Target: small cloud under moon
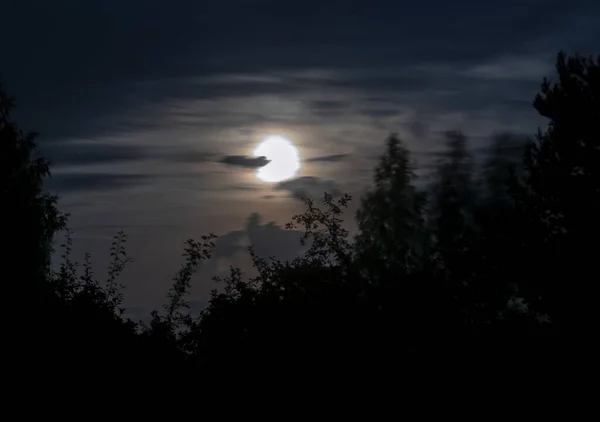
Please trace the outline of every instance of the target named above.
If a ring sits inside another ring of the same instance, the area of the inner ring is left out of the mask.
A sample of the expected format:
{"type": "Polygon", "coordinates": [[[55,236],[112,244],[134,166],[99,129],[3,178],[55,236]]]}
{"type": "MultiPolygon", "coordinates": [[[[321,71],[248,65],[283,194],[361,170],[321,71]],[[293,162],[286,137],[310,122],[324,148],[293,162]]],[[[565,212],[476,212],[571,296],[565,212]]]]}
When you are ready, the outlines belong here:
{"type": "Polygon", "coordinates": [[[252,157],[236,155],[228,156],[223,157],[218,161],[221,163],[233,166],[248,168],[258,168],[263,167],[270,163],[270,160],[263,156],[257,157],[252,157]]]}

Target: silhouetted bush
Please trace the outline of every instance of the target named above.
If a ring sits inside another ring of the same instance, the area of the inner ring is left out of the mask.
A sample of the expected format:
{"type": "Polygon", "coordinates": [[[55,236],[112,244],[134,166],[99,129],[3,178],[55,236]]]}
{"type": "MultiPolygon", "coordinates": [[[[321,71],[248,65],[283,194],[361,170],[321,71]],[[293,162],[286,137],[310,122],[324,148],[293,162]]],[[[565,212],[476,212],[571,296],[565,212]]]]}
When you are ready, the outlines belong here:
{"type": "Polygon", "coordinates": [[[114,239],[107,282],[95,279],[88,254],[79,275],[78,265],[71,260],[72,243],[69,234],[63,248],[63,263],[56,273],[49,269],[53,236],[65,227],[66,217],[56,209],[56,198],[43,193],[43,179],[49,175],[48,162],[35,156],[34,135],[24,135],[9,118],[13,103],[0,89],[0,191],[7,230],[3,267],[8,301],[35,297],[30,317],[22,319],[22,329],[37,347],[30,362],[108,377],[112,374],[137,371],[176,376],[198,369],[206,377],[235,373],[274,373],[301,374],[306,371],[387,370],[433,361],[451,365],[454,359],[482,359],[493,354],[532,360],[552,338],[589,331],[594,312],[591,290],[598,275],[596,263],[600,223],[600,60],[558,54],[557,82],[544,81],[533,105],[550,122],[531,144],[507,133],[496,135],[482,167],[478,170],[463,133],[447,132],[445,150],[434,171],[433,182],[425,189],[417,188],[410,153],[399,138],[392,134],[374,171],[373,188],[362,198],[356,217],[360,233],[351,239],[341,219],[351,197],[325,194],[321,204],[306,198],[306,211],[293,217],[287,228],[304,231],[305,254],[291,261],[264,259],[248,248],[257,275],[249,278],[236,268],[219,282],[223,288],[213,291],[207,308],[198,315],[191,315],[186,300],[197,265],[211,257],[215,235],[186,243],[183,266],[175,277],[162,313],[154,310],[148,326],[125,318],[119,276],[130,259],[125,250],[126,235],[119,233],[114,239]],[[524,149],[523,166],[514,156],[524,149]]]}

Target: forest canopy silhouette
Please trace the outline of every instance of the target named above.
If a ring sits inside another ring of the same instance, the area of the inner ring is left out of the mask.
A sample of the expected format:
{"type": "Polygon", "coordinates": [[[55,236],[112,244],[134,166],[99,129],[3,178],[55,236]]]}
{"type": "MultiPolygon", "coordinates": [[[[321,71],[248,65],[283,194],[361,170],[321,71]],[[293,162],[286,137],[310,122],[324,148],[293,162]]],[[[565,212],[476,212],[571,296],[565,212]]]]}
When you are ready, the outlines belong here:
{"type": "Polygon", "coordinates": [[[31,362],[90,370],[99,376],[114,371],[142,371],[150,366],[155,373],[223,373],[235,362],[237,370],[295,370],[336,365],[352,360],[356,368],[382,367],[403,357],[418,358],[440,350],[447,355],[472,348],[475,340],[515,337],[537,341],[589,334],[593,326],[592,288],[598,279],[598,244],[600,229],[600,58],[558,55],[555,76],[544,80],[532,105],[549,123],[530,139],[502,132],[493,137],[485,160],[478,164],[470,151],[468,134],[448,131],[443,152],[426,188],[418,187],[415,164],[406,144],[397,135],[390,135],[373,173],[371,188],[359,201],[356,217],[358,235],[350,236],[343,223],[344,212],[353,197],[325,193],[324,198],[305,198],[305,212],[293,216],[287,228],[302,231],[306,252],[292,261],[262,258],[249,248],[256,275],[250,276],[233,267],[228,276],[217,280],[221,288],[212,292],[207,308],[193,315],[187,299],[196,267],[210,258],[216,237],[212,233],[184,244],[183,265],[174,276],[163,307],[152,312],[148,323],[134,322],[126,316],[119,276],[132,259],[126,251],[126,234],[118,232],[110,249],[111,261],[106,281],[96,278],[88,254],[80,265],[72,260],[73,245],[69,233],[59,251],[61,263],[57,271],[51,264],[54,240],[67,228],[68,217],[58,209],[58,198],[45,192],[43,183],[50,175],[50,163],[36,153],[35,134],[24,133],[10,117],[15,102],[0,88],[0,191],[7,249],[2,253],[6,303],[15,299],[28,309],[19,321],[25,328],[31,362]]]}

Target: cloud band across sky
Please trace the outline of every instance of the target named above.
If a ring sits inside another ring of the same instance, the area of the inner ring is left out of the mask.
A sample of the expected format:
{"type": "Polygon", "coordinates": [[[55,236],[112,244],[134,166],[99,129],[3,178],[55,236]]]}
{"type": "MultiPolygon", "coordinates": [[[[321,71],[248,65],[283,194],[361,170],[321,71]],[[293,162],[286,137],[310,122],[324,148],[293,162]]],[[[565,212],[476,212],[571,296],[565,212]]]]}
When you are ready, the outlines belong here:
{"type": "MultiPolygon", "coordinates": [[[[420,161],[431,160],[446,130],[463,129],[477,149],[486,144],[489,135],[502,130],[533,134],[541,121],[530,105],[543,77],[553,75],[553,62],[558,49],[596,55],[600,36],[600,3],[592,0],[506,0],[449,2],[438,0],[411,2],[380,0],[282,2],[271,0],[181,1],[155,4],[140,0],[74,1],[10,0],[2,8],[3,59],[0,69],[5,89],[17,97],[17,119],[23,128],[40,132],[40,150],[52,160],[55,177],[50,186],[64,198],[62,202],[79,228],[126,224],[143,221],[156,227],[156,236],[165,235],[160,227],[185,226],[189,236],[218,226],[223,234],[241,230],[247,216],[256,211],[279,224],[287,221],[305,195],[321,195],[323,191],[357,193],[370,183],[371,169],[389,132],[398,132],[420,161]],[[299,148],[303,166],[295,179],[268,185],[257,181],[253,174],[268,161],[263,157],[253,157],[251,151],[266,134],[286,134],[299,148]]],[[[135,264],[148,267],[147,280],[157,272],[177,269],[179,254],[162,250],[162,241],[142,243],[146,255],[135,264]],[[159,252],[170,258],[157,260],[159,252]]],[[[85,229],[94,253],[103,253],[105,231],[85,229]]],[[[139,276],[131,294],[139,299],[148,288],[139,276]]]]}

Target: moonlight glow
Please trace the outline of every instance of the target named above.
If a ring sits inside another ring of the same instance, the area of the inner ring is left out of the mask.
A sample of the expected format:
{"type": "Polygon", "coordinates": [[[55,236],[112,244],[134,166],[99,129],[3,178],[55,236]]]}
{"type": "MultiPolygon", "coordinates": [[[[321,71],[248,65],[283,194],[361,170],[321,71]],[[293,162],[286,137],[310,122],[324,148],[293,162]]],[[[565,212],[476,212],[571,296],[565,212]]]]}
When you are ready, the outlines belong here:
{"type": "Polygon", "coordinates": [[[298,150],[291,141],[284,137],[280,136],[267,136],[253,151],[254,156],[259,157],[264,156],[271,162],[258,170],[256,176],[261,180],[265,182],[280,182],[294,177],[300,168],[300,159],[298,150]]]}

